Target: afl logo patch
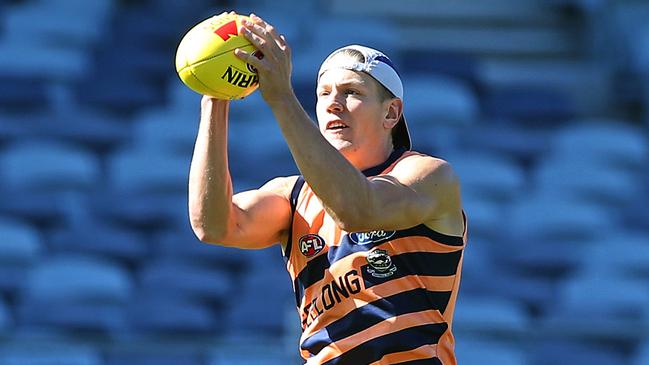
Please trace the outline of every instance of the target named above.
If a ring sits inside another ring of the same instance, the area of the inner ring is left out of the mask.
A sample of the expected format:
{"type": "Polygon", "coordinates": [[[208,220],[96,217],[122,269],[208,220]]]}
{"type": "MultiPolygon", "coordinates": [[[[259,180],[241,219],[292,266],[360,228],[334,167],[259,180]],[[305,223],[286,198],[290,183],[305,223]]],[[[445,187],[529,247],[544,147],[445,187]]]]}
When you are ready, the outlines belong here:
{"type": "Polygon", "coordinates": [[[363,245],[366,244],[374,244],[389,240],[391,238],[395,235],[396,231],[373,230],[375,231],[359,232],[353,232],[348,235],[351,241],[357,244],[363,245]]]}
{"type": "Polygon", "coordinates": [[[369,266],[367,270],[371,275],[377,278],[385,278],[393,275],[397,268],[398,267],[394,266],[392,261],[386,250],[374,249],[368,253],[367,260],[369,266]]]}
{"type": "Polygon", "coordinates": [[[303,236],[299,240],[299,244],[300,250],[303,255],[308,258],[313,256],[321,252],[325,245],[324,239],[316,234],[308,234],[303,236]]]}

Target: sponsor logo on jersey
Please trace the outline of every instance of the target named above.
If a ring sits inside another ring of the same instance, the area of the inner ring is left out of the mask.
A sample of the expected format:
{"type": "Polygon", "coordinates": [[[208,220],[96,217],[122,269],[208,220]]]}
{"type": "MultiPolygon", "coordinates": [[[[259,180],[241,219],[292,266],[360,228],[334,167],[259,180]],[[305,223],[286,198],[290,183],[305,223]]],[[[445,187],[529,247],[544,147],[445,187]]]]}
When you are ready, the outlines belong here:
{"type": "Polygon", "coordinates": [[[393,275],[397,268],[393,263],[387,251],[379,249],[374,249],[368,253],[367,257],[367,261],[369,266],[366,270],[373,276],[377,278],[385,278],[393,275]]]}
{"type": "Polygon", "coordinates": [[[321,315],[325,312],[330,310],[340,303],[358,293],[363,289],[363,283],[362,279],[358,274],[357,270],[353,269],[343,275],[332,279],[323,285],[318,291],[314,292],[314,298],[305,304],[302,310],[302,325],[303,329],[309,326],[321,315]]]}
{"type": "Polygon", "coordinates": [[[325,242],[323,238],[316,234],[308,234],[301,237],[298,242],[300,250],[303,255],[308,258],[312,257],[322,251],[325,245],[325,242]]]}
{"type": "Polygon", "coordinates": [[[349,237],[354,243],[363,245],[366,244],[374,244],[386,241],[393,237],[397,231],[373,230],[374,231],[358,232],[353,232],[348,234],[349,237]]]}

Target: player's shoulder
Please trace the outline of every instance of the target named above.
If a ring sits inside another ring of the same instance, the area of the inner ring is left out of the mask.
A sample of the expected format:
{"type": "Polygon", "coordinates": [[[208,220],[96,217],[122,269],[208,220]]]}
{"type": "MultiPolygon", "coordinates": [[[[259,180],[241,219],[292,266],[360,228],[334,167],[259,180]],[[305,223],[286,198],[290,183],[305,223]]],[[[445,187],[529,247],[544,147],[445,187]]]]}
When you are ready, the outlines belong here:
{"type": "Polygon", "coordinates": [[[454,183],[458,183],[458,178],[451,164],[445,159],[414,151],[408,151],[405,156],[396,163],[392,173],[399,174],[417,175],[421,177],[433,177],[436,179],[442,179],[448,182],[454,183]]]}
{"type": "Polygon", "coordinates": [[[290,199],[291,192],[299,176],[300,175],[293,175],[289,176],[282,176],[276,177],[270,180],[263,185],[260,189],[261,190],[275,193],[284,197],[287,199],[290,199]]]}

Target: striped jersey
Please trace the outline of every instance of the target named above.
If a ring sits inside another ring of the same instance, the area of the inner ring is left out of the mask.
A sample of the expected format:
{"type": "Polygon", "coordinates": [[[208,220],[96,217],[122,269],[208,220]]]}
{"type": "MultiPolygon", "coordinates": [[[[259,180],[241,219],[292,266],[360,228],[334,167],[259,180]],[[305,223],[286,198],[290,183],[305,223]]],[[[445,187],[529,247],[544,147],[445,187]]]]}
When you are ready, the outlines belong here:
{"type": "MultiPolygon", "coordinates": [[[[291,231],[284,252],[287,269],[291,277],[302,328],[300,351],[307,364],[347,365],[376,364],[456,364],[451,326],[456,298],[458,293],[463,252],[466,241],[466,222],[463,236],[450,236],[435,231],[422,224],[406,229],[393,231],[377,230],[362,232],[346,232],[337,226],[301,176],[293,189],[291,200],[293,211],[291,231]]],[[[394,152],[383,164],[363,171],[366,176],[386,174],[402,159],[418,153],[401,149],[394,152]]]]}

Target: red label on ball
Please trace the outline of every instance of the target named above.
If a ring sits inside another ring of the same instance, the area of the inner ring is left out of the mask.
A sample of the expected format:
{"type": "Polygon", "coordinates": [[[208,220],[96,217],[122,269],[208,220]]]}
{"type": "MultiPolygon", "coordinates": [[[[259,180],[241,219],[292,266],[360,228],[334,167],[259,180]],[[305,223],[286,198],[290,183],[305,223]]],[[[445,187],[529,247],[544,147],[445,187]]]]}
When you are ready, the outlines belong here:
{"type": "Polygon", "coordinates": [[[232,21],[227,23],[223,25],[219,28],[214,31],[214,33],[218,35],[220,37],[225,41],[229,40],[231,36],[237,36],[238,32],[236,22],[235,20],[232,21]]]}

